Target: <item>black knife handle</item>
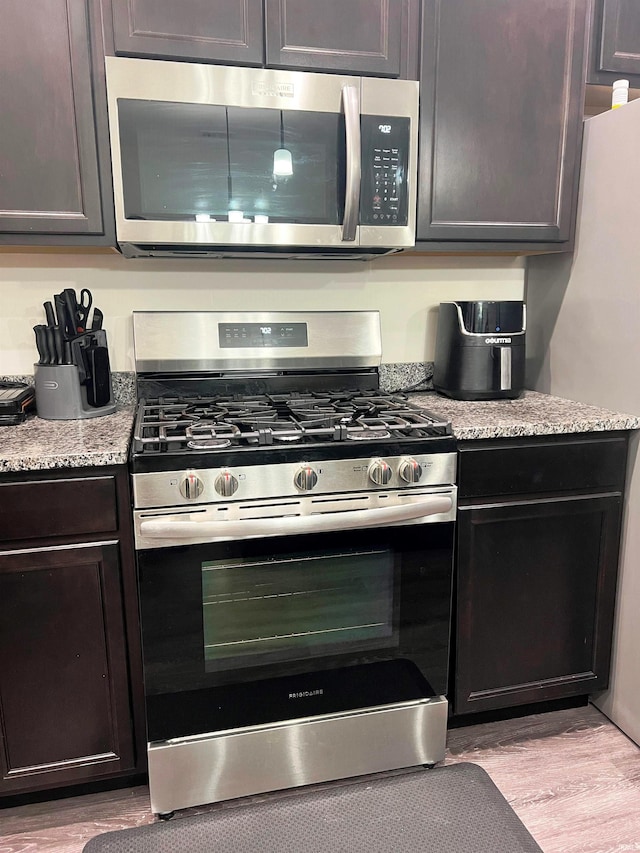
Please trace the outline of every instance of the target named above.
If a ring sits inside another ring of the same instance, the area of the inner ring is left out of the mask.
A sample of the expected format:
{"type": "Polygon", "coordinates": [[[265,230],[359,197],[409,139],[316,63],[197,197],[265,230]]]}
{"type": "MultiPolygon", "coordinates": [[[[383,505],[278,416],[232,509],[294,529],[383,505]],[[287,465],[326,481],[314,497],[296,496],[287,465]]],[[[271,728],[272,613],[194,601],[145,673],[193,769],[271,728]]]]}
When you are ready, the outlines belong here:
{"type": "Polygon", "coordinates": [[[57,325],[56,320],[56,316],[54,312],[53,306],[51,302],[47,300],[43,306],[45,311],[46,321],[46,325],[52,327],[57,325]]]}
{"type": "Polygon", "coordinates": [[[63,294],[57,294],[54,296],[54,300],[58,321],[58,325],[62,328],[65,339],[68,339],[73,336],[74,332],[73,328],[69,330],[69,323],[67,315],[66,302],[63,294]]]}
{"type": "Polygon", "coordinates": [[[45,326],[41,324],[32,327],[35,334],[36,347],[39,355],[39,364],[49,364],[49,356],[46,338],[45,335],[45,326]]]}
{"type": "Polygon", "coordinates": [[[65,360],[65,351],[63,329],[59,326],[54,326],[52,331],[53,331],[55,350],[56,364],[63,364],[67,363],[65,360]]]}
{"type": "Polygon", "coordinates": [[[71,335],[76,335],[85,331],[83,326],[79,325],[79,312],[76,293],[73,289],[69,288],[63,289],[63,297],[65,300],[69,322],[68,324],[71,335]]]}
{"type": "Polygon", "coordinates": [[[49,358],[48,364],[58,364],[57,358],[54,334],[52,327],[45,326],[44,330],[47,346],[49,358]]]}
{"type": "Polygon", "coordinates": [[[103,313],[99,308],[94,308],[92,320],[91,331],[98,331],[102,329],[103,319],[103,313]]]}

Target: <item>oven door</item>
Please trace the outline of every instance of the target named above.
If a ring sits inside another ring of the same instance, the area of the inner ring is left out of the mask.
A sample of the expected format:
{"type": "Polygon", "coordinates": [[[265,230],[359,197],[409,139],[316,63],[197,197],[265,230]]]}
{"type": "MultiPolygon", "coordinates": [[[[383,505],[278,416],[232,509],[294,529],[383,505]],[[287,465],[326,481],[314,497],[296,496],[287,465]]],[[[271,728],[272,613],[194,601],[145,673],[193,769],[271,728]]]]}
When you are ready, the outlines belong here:
{"type": "Polygon", "coordinates": [[[191,250],[240,247],[358,248],[364,234],[368,248],[414,246],[417,156],[418,85],[412,81],[369,80],[347,76],[106,57],[110,133],[118,242],[132,254],[146,246],[149,251],[190,246],[191,250]]]}
{"type": "Polygon", "coordinates": [[[258,538],[142,550],[138,552],[148,737],[151,742],[427,698],[446,693],[452,592],[453,521],[327,533],[258,538]]]}

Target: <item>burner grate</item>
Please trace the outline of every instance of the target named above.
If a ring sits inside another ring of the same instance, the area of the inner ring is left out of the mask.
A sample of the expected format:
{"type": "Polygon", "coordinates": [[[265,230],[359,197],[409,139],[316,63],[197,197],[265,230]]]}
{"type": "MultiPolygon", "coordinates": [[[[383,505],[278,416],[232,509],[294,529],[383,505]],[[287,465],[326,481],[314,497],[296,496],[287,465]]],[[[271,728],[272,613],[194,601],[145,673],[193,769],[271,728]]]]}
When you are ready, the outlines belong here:
{"type": "Polygon", "coordinates": [[[295,444],[309,445],[349,441],[367,441],[405,438],[426,439],[435,436],[451,435],[451,424],[414,405],[402,394],[366,393],[360,391],[346,391],[328,394],[316,392],[246,396],[189,397],[184,399],[170,397],[140,402],[134,434],[135,453],[164,453],[177,450],[208,451],[234,447],[258,447],[295,444]]]}

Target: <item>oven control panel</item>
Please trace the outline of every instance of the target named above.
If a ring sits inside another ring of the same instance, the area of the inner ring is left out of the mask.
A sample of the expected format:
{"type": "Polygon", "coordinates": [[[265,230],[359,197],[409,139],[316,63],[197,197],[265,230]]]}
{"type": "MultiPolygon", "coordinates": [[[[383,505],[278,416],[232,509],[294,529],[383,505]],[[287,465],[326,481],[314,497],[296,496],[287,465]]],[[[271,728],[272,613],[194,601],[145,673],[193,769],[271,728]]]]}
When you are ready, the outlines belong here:
{"type": "Polygon", "coordinates": [[[418,487],[454,485],[456,476],[456,454],[453,452],[335,460],[224,467],[205,469],[133,474],[134,505],[137,509],[264,499],[294,497],[310,493],[316,495],[337,495],[359,491],[368,494],[386,488],[409,490],[418,487]]]}
{"type": "MultiPolygon", "coordinates": [[[[419,462],[413,457],[402,457],[399,462],[397,469],[399,480],[408,485],[419,485],[423,475],[423,469],[419,462]]],[[[367,469],[369,480],[376,486],[386,486],[392,481],[394,474],[392,466],[386,460],[377,458],[372,460],[367,469]]],[[[318,484],[318,473],[309,465],[301,466],[294,476],[294,485],[302,492],[308,492],[318,484]]]]}

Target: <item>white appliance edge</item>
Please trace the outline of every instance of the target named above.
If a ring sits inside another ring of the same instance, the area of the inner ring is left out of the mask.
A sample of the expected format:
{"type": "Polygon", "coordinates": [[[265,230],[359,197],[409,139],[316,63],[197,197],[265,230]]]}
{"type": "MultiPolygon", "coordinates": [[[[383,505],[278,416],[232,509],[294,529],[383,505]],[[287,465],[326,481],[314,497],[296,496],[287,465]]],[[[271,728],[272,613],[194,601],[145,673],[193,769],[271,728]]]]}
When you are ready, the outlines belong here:
{"type": "MultiPolygon", "coordinates": [[[[640,416],[640,159],[637,154],[640,140],[640,99],[623,107],[588,119],[585,124],[575,252],[571,255],[530,258],[525,289],[529,319],[526,387],[640,416]]],[[[632,436],[628,473],[610,687],[592,698],[595,704],[636,743],[640,744],[640,620],[637,613],[640,602],[640,460],[636,459],[640,435],[632,436]]]]}

